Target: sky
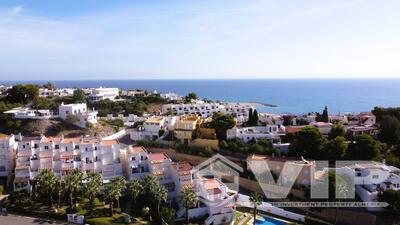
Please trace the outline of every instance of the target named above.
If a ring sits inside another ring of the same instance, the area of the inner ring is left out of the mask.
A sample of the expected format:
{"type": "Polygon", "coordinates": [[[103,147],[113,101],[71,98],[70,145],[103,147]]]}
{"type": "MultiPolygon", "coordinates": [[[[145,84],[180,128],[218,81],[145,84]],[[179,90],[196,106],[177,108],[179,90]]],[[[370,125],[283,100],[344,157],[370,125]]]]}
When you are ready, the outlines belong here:
{"type": "Polygon", "coordinates": [[[379,78],[383,77],[400,78],[400,1],[396,0],[235,0],[145,0],[139,1],[111,0],[0,0],[0,80],[32,80],[123,79],[216,79],[279,78],[379,78]]]}

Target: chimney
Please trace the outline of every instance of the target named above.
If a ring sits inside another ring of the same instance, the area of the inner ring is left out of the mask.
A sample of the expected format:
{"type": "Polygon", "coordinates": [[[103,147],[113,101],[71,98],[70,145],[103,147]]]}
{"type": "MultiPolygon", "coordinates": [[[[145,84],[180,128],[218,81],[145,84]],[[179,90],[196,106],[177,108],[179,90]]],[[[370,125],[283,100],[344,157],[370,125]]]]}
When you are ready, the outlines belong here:
{"type": "Polygon", "coordinates": [[[61,139],[61,143],[64,139],[64,134],[61,134],[60,141],[61,139]]]}

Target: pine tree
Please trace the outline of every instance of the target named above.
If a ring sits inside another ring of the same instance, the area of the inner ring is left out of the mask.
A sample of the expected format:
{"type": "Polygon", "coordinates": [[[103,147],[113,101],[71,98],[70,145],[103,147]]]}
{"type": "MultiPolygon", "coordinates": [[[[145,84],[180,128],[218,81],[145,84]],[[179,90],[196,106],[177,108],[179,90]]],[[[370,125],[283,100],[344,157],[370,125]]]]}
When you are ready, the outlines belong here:
{"type": "Polygon", "coordinates": [[[258,119],[259,121],[258,114],[258,113],[256,109],[253,111],[252,121],[253,119],[252,123],[253,121],[253,126],[257,126],[258,124],[258,119]]]}
{"type": "Polygon", "coordinates": [[[251,107],[249,110],[248,121],[248,125],[251,126],[252,125],[253,115],[253,110],[251,107]]]}

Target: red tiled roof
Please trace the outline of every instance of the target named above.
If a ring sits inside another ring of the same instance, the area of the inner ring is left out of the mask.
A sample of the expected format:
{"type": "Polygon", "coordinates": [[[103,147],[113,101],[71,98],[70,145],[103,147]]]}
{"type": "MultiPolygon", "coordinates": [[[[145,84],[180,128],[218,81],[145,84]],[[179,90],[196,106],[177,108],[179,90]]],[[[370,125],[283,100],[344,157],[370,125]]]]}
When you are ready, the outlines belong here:
{"type": "Polygon", "coordinates": [[[140,153],[148,151],[142,146],[133,146],[135,147],[130,147],[129,149],[129,153],[140,153]]]}
{"type": "Polygon", "coordinates": [[[160,163],[166,159],[170,158],[164,153],[152,153],[148,155],[148,157],[152,163],[160,163]]]}

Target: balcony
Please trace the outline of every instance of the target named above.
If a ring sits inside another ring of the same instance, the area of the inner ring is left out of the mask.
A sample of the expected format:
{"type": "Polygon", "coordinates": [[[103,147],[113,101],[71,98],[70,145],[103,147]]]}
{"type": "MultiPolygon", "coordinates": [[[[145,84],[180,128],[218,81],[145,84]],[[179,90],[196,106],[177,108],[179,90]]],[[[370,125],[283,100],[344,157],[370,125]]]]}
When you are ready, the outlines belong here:
{"type": "Polygon", "coordinates": [[[95,164],[96,166],[96,164],[92,162],[93,163],[83,163],[83,169],[87,171],[88,170],[95,170],[96,168],[95,164]]]}
{"type": "Polygon", "coordinates": [[[29,167],[17,167],[15,170],[15,177],[18,178],[29,178],[30,176],[30,171],[29,167]]]}

